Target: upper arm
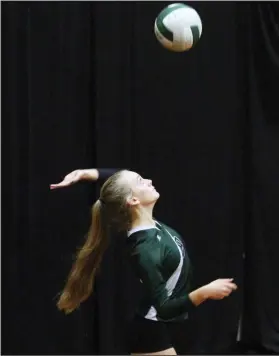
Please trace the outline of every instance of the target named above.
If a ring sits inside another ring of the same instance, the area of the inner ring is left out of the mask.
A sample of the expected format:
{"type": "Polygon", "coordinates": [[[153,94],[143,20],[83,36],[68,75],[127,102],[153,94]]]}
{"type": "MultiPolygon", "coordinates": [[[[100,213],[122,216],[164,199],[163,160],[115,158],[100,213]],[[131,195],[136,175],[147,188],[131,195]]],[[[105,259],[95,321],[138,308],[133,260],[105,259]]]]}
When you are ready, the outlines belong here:
{"type": "Polygon", "coordinates": [[[121,169],[111,168],[97,168],[98,173],[99,175],[99,179],[106,179],[108,178],[120,170],[121,169]]]}
{"type": "Polygon", "coordinates": [[[159,262],[154,254],[145,248],[140,251],[136,251],[133,257],[133,261],[135,265],[138,276],[142,282],[144,287],[147,291],[156,309],[165,303],[168,298],[166,286],[166,282],[163,277],[159,267],[159,262]]]}

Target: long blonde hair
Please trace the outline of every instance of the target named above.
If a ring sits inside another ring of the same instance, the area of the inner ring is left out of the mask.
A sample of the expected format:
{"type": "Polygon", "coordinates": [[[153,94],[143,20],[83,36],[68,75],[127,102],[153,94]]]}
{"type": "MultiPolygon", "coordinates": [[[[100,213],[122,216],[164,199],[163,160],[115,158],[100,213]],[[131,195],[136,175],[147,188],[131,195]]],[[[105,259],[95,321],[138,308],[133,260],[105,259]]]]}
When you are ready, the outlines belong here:
{"type": "Polygon", "coordinates": [[[63,310],[66,314],[70,313],[80,306],[91,294],[93,290],[96,274],[100,266],[104,253],[109,245],[109,234],[111,230],[123,231],[128,230],[131,224],[131,212],[127,202],[127,198],[131,191],[125,184],[120,184],[119,179],[123,171],[119,171],[109,178],[104,184],[101,190],[100,198],[95,203],[92,208],[92,220],[90,228],[88,232],[86,241],[77,254],[76,260],[71,269],[65,286],[58,301],[57,306],[59,310],[63,310]]]}

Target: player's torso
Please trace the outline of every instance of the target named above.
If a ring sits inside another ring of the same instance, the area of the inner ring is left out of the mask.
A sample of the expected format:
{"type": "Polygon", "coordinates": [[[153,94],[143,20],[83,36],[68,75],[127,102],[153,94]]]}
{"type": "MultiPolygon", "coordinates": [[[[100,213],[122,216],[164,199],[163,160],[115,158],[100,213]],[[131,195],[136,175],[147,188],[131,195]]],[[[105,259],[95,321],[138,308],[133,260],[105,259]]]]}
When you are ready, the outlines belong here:
{"type": "Polygon", "coordinates": [[[160,265],[161,272],[165,279],[167,280],[176,273],[179,273],[179,279],[174,291],[174,293],[179,291],[185,288],[188,283],[190,276],[191,269],[191,265],[189,257],[185,248],[184,242],[179,234],[173,229],[166,225],[162,223],[158,223],[159,230],[157,234],[157,239],[160,239],[161,244],[159,244],[158,248],[161,252],[162,257],[160,261],[160,265]]]}
{"type": "Polygon", "coordinates": [[[163,277],[167,282],[176,272],[180,276],[173,292],[176,293],[186,288],[190,281],[191,275],[191,264],[182,239],[180,235],[175,230],[160,222],[158,222],[155,229],[146,230],[142,231],[137,235],[132,236],[128,238],[134,239],[131,245],[137,241],[145,246],[143,250],[148,250],[152,257],[153,262],[161,273],[163,277]]]}

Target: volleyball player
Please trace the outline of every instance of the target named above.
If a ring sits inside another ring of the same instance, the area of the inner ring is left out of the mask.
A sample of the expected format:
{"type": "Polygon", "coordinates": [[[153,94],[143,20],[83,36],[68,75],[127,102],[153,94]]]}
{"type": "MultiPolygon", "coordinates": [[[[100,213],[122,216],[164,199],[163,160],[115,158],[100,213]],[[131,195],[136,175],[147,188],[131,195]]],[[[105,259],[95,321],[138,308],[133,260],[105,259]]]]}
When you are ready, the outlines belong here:
{"type": "Polygon", "coordinates": [[[95,277],[108,243],[108,235],[111,230],[122,231],[127,234],[127,245],[129,249],[131,262],[137,277],[141,282],[145,292],[130,328],[129,341],[131,354],[152,355],[177,355],[168,331],[170,323],[183,323],[188,317],[190,311],[208,299],[219,300],[229,296],[237,287],[231,278],[216,280],[195,290],[191,290],[191,264],[183,240],[177,231],[163,223],[156,220],[153,216],[153,209],[160,195],[153,185],[151,180],[145,179],[135,172],[127,170],[101,169],[87,169],[74,171],[67,175],[61,183],[50,185],[51,189],[66,187],[82,180],[96,180],[109,177],[102,186],[99,199],[94,204],[92,210],[92,223],[85,243],[79,251],[57,305],[59,309],[69,314],[92,294],[95,277]]]}

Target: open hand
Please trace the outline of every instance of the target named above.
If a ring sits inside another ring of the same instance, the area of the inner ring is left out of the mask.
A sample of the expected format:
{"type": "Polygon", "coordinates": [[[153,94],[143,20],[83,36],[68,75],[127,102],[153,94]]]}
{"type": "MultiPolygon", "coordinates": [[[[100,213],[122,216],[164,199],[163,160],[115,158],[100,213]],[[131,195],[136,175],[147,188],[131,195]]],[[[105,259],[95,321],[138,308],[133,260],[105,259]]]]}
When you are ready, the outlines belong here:
{"type": "Polygon", "coordinates": [[[84,170],[80,169],[73,171],[64,177],[64,179],[59,183],[55,184],[51,184],[50,187],[51,190],[55,189],[60,188],[66,187],[76,183],[81,180],[83,179],[84,174],[84,170]]]}

